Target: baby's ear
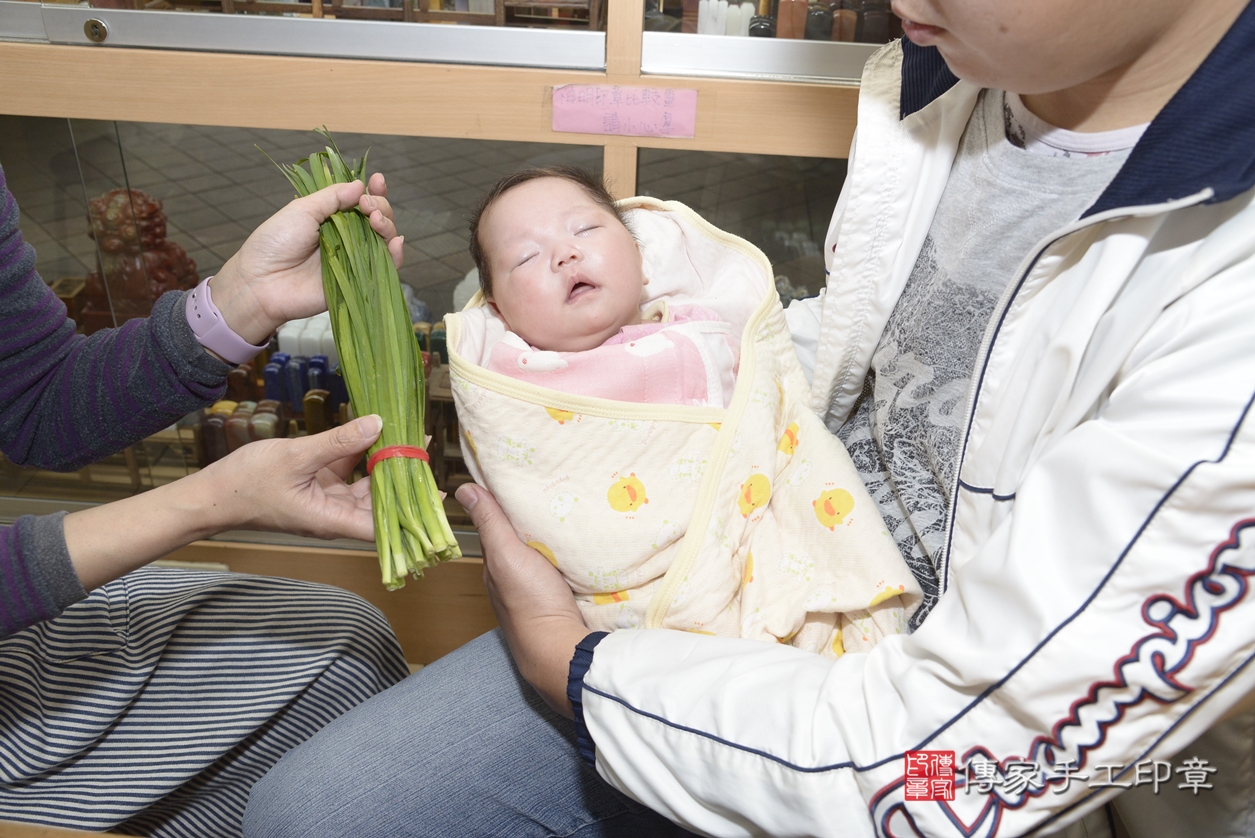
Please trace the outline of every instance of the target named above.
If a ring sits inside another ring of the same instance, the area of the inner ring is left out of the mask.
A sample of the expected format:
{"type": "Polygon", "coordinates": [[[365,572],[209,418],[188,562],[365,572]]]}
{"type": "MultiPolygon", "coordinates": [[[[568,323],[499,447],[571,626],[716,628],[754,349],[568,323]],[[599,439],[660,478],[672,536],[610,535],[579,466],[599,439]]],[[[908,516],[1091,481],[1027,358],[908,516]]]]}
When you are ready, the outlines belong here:
{"type": "Polygon", "coordinates": [[[496,304],[491,297],[485,297],[485,301],[488,306],[496,316],[504,321],[504,318],[496,304]]]}

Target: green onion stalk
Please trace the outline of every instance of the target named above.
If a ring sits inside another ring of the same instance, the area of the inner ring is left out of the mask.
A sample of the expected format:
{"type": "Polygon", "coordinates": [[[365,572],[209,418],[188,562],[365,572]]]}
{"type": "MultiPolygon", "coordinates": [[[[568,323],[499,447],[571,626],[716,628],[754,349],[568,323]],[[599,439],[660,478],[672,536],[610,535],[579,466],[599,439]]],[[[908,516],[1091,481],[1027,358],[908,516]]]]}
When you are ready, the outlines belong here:
{"type": "MultiPolygon", "coordinates": [[[[367,452],[371,456],[382,448],[401,445],[425,448],[424,419],[427,388],[417,343],[401,291],[398,273],[384,239],[371,228],[368,217],[357,208],[335,213],[321,225],[319,236],[324,290],[341,367],[355,416],[378,414],[384,419],[381,437],[367,452]]],[[[428,461],[419,458],[389,457],[376,462],[371,475],[372,506],[383,584],[390,591],[404,586],[407,573],[420,579],[424,568],[462,555],[448,522],[428,461]]],[[[366,181],[366,154],[350,168],[325,128],[319,131],[331,145],[294,165],[278,165],[301,197],[335,183],[366,181]]]]}

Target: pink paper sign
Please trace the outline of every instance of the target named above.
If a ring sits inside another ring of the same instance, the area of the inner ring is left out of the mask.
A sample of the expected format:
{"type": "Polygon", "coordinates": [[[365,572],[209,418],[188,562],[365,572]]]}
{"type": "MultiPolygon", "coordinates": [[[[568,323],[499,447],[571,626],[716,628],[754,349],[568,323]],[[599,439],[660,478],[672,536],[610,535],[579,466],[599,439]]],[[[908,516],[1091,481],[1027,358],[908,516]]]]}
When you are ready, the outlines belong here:
{"type": "Polygon", "coordinates": [[[553,93],[552,131],[561,132],[675,138],[694,138],[698,90],[610,85],[570,85],[556,86],[553,93]]]}

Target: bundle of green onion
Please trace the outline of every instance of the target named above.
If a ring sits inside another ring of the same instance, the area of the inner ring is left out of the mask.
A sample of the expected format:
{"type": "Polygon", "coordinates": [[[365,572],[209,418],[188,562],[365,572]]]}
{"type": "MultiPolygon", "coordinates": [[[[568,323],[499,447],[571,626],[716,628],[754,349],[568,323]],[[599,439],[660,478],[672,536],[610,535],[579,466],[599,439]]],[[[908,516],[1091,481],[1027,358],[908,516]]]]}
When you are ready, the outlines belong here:
{"type": "MultiPolygon", "coordinates": [[[[355,416],[379,414],[384,422],[381,437],[368,451],[370,458],[384,450],[383,458],[373,458],[371,491],[377,543],[383,582],[388,591],[404,586],[407,572],[419,578],[424,568],[461,555],[450,527],[425,454],[424,414],[426,386],[417,343],[401,291],[398,273],[383,238],[371,228],[368,217],[355,208],[334,214],[319,228],[323,283],[340,364],[355,416]]],[[[366,156],[350,168],[325,128],[320,130],[331,145],[294,165],[279,165],[301,197],[332,184],[365,179],[366,156]]]]}

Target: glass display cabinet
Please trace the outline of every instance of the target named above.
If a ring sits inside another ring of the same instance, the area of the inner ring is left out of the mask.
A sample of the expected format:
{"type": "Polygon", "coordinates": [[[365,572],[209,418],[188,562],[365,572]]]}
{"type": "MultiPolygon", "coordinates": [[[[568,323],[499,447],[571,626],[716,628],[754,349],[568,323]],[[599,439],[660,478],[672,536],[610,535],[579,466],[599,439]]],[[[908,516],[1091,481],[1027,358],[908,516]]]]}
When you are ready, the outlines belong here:
{"type": "MultiPolygon", "coordinates": [[[[371,168],[385,173],[405,244],[404,283],[420,343],[431,357],[430,451],[438,478],[448,492],[469,478],[460,460],[446,369],[441,363],[444,314],[463,305],[475,286],[467,244],[466,218],[486,186],[519,166],[570,163],[604,174],[616,197],[643,194],[687,203],[719,226],[758,244],[773,262],[783,299],[818,293],[823,277],[821,247],[842,181],[856,117],[857,80],[867,56],[898,32],[886,2],[863,0],[808,5],[797,0],[731,4],[726,0],[95,0],[77,4],[0,0],[0,163],[22,212],[22,232],[38,253],[37,267],[85,334],[146,315],[157,295],[214,274],[254,228],[292,196],[290,186],[262,153],[289,163],[320,147],[312,128],[326,125],[349,157],[370,149],[371,168]]],[[[311,579],[348,587],[378,605],[392,621],[412,663],[424,664],[495,624],[481,587],[477,537],[452,498],[448,513],[468,558],[439,567],[396,593],[383,591],[372,545],[235,532],[187,547],[169,560],[311,579]]],[[[191,415],[123,452],[68,475],[17,466],[0,456],[0,520],[105,502],[181,478],[249,439],[242,406],[271,395],[261,363],[233,374],[227,401],[191,415]]],[[[330,403],[312,408],[303,394],[276,407],[276,433],[311,433],[343,417],[330,403]]],[[[271,351],[308,354],[320,338],[315,324],[281,332],[271,351]]]]}

